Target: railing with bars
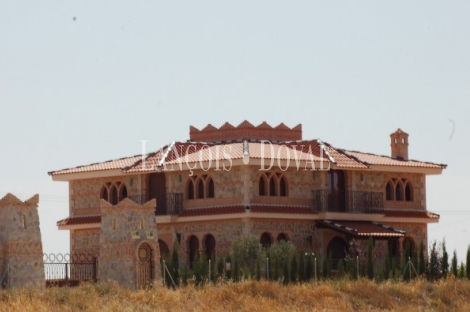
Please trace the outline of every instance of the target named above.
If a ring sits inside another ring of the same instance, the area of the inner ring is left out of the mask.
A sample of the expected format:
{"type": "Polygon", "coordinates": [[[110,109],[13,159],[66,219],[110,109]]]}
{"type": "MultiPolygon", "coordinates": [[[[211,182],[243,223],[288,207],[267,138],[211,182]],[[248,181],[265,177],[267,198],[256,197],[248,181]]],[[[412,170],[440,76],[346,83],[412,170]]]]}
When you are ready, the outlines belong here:
{"type": "Polygon", "coordinates": [[[54,282],[60,283],[61,282],[70,282],[91,281],[96,282],[97,278],[97,258],[91,255],[79,254],[74,255],[66,254],[62,254],[44,254],[43,256],[45,275],[45,280],[51,284],[54,282]]]}
{"type": "Polygon", "coordinates": [[[383,192],[348,191],[340,191],[318,190],[313,190],[313,209],[319,212],[341,212],[364,213],[383,210],[384,206],[383,192]]]}
{"type": "MultiPolygon", "coordinates": [[[[160,203],[162,202],[157,202],[157,215],[173,215],[180,214],[183,210],[183,193],[178,193],[173,192],[169,193],[166,193],[166,202],[160,203]]],[[[132,195],[127,197],[139,204],[143,204],[151,198],[147,195],[132,195]]]]}

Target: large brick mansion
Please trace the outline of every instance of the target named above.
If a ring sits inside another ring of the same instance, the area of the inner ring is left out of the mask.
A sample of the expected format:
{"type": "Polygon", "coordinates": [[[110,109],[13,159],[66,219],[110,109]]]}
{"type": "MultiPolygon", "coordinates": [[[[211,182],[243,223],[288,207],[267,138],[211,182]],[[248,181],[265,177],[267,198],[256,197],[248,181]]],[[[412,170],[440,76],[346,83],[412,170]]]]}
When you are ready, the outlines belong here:
{"type": "Polygon", "coordinates": [[[391,135],[391,155],[385,156],[341,149],[320,140],[303,140],[301,124],[291,129],[283,124],[273,127],[265,123],[255,126],[246,121],[235,127],[228,123],[218,128],[209,125],[200,130],[191,126],[189,140],[185,142],[174,142],[156,152],[51,172],[52,180],[69,182],[70,216],[58,222],[59,229],[70,231],[70,252],[91,254],[99,258],[99,275],[103,279],[114,279],[127,284],[136,279],[137,265],[146,261],[157,261],[160,255],[168,254],[175,240],[180,241],[180,254],[191,262],[198,253],[212,258],[227,254],[234,238],[255,234],[265,247],[279,240],[289,240],[301,251],[310,251],[322,256],[330,252],[335,259],[344,257],[349,239],[365,240],[372,236],[378,249],[389,249],[392,256],[402,252],[405,240],[414,248],[421,242],[427,243],[427,223],[438,222],[439,216],[426,210],[426,175],[441,174],[446,165],[408,159],[408,134],[399,129],[391,135]]]}

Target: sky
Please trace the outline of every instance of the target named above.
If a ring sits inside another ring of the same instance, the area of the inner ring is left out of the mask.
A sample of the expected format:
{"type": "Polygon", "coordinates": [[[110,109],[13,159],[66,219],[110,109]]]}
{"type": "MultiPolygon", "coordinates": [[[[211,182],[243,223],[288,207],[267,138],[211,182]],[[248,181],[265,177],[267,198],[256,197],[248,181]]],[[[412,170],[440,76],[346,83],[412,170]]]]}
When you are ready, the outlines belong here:
{"type": "Polygon", "coordinates": [[[0,144],[1,148],[0,197],[10,191],[23,200],[40,193],[39,212],[44,252],[67,252],[69,245],[68,231],[58,231],[55,222],[68,216],[68,188],[66,182],[53,182],[47,172],[55,170],[133,155],[141,153],[141,140],[148,140],[148,149],[154,150],[175,140],[186,141],[189,137],[189,125],[201,128],[210,123],[218,127],[227,121],[236,125],[246,119],[256,125],[264,121],[274,126],[282,122],[292,127],[302,123],[304,139],[319,138],[338,147],[386,155],[390,154],[390,134],[399,127],[410,134],[409,158],[448,164],[442,175],[427,177],[427,209],[441,215],[440,223],[429,226],[429,241],[446,239],[447,251],[457,251],[459,262],[463,260],[470,241],[470,210],[465,198],[470,170],[468,158],[470,151],[470,18],[470,2],[466,1],[229,1],[33,1],[29,2],[0,0],[0,144]]]}

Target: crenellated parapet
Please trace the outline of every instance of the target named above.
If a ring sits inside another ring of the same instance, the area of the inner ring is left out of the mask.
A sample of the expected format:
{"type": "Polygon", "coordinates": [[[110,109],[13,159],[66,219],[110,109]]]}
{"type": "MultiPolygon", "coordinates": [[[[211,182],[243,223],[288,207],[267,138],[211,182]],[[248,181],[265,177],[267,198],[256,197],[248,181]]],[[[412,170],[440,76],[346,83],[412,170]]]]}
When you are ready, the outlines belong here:
{"type": "Polygon", "coordinates": [[[0,255],[0,272],[2,276],[6,270],[7,281],[8,285],[12,287],[37,286],[41,287],[45,285],[43,258],[43,252],[39,220],[38,209],[39,195],[35,195],[26,201],[22,201],[13,194],[9,193],[0,199],[0,244],[1,248],[0,255]]]}
{"type": "Polygon", "coordinates": [[[242,140],[246,139],[251,140],[288,141],[302,140],[302,125],[300,124],[292,128],[287,127],[283,122],[277,126],[273,127],[265,122],[264,122],[257,126],[254,125],[245,120],[237,126],[234,126],[227,122],[219,128],[214,127],[213,125],[209,124],[201,130],[198,129],[193,126],[190,126],[190,140],[200,142],[214,142],[221,141],[242,140]]]}

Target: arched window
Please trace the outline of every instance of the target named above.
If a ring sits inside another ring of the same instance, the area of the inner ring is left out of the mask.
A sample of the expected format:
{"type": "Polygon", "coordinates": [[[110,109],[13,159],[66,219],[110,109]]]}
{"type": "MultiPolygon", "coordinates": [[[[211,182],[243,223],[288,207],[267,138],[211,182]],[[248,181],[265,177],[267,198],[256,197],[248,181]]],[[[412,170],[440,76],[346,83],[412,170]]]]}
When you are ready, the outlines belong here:
{"type": "Polygon", "coordinates": [[[271,196],[275,196],[277,195],[277,191],[275,177],[276,176],[272,175],[269,181],[269,195],[271,196]]]}
{"type": "Polygon", "coordinates": [[[265,248],[268,248],[271,244],[272,243],[271,239],[271,235],[268,233],[266,232],[261,235],[260,240],[261,245],[265,248]]]}
{"type": "Polygon", "coordinates": [[[387,183],[386,190],[386,200],[393,200],[394,198],[394,188],[392,180],[387,183]]]}
{"type": "Polygon", "coordinates": [[[266,183],[265,179],[266,179],[264,174],[260,176],[259,183],[259,196],[265,196],[266,194],[266,183]]]}
{"type": "Polygon", "coordinates": [[[128,197],[127,190],[126,186],[123,184],[121,184],[119,192],[119,201],[120,201],[128,197]]]}
{"type": "Polygon", "coordinates": [[[197,198],[202,198],[206,197],[204,195],[205,192],[204,191],[204,182],[202,178],[201,177],[197,183],[197,194],[198,194],[197,198]]]}
{"type": "Polygon", "coordinates": [[[287,243],[288,239],[288,238],[286,234],[284,233],[280,233],[277,237],[277,242],[286,241],[287,243]]]}
{"type": "Polygon", "coordinates": [[[413,191],[412,186],[410,182],[407,182],[405,188],[405,200],[408,201],[413,201],[413,191]]]}
{"type": "Polygon", "coordinates": [[[100,198],[105,200],[108,201],[109,201],[108,188],[110,184],[111,183],[108,183],[104,185],[103,186],[101,190],[100,198]]]}
{"type": "Polygon", "coordinates": [[[399,248],[398,239],[394,238],[389,240],[388,239],[388,243],[389,255],[390,259],[397,259],[399,255],[399,248]]]}
{"type": "Polygon", "coordinates": [[[118,202],[118,193],[117,188],[115,184],[112,184],[109,191],[109,201],[112,205],[116,205],[118,202]]]}
{"type": "Polygon", "coordinates": [[[197,237],[193,235],[189,238],[188,245],[190,267],[192,268],[193,266],[194,261],[198,260],[199,258],[199,241],[197,237]]]}
{"type": "Polygon", "coordinates": [[[194,199],[195,196],[194,183],[192,179],[189,179],[187,189],[187,198],[190,199],[194,199]]]}
{"type": "Polygon", "coordinates": [[[398,181],[396,185],[395,192],[395,200],[400,201],[404,200],[403,199],[403,185],[401,181],[398,181]]]}
{"type": "Polygon", "coordinates": [[[284,176],[281,176],[279,184],[279,188],[280,196],[287,196],[287,187],[286,180],[284,176]]]}
{"type": "Polygon", "coordinates": [[[208,260],[215,261],[215,250],[216,242],[214,236],[210,234],[208,234],[205,239],[205,249],[206,259],[208,260]]]}
{"type": "Polygon", "coordinates": [[[161,258],[165,258],[169,256],[170,252],[168,245],[162,240],[159,239],[158,242],[161,258]]]}
{"type": "Polygon", "coordinates": [[[208,186],[208,198],[214,198],[215,196],[214,187],[214,183],[211,177],[207,178],[209,179],[208,186]]]}

